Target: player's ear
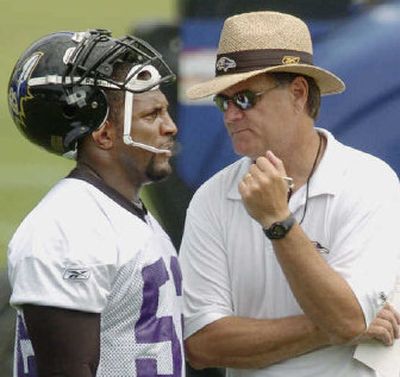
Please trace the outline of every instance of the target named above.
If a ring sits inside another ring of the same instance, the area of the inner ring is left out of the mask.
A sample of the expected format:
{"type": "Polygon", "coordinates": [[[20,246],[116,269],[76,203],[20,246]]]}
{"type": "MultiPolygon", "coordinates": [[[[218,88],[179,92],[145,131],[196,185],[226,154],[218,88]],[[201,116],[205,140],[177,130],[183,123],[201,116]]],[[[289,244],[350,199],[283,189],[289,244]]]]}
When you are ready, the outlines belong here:
{"type": "Polygon", "coordinates": [[[114,144],[116,136],[116,129],[113,125],[113,123],[108,120],[106,120],[101,127],[100,126],[97,130],[93,131],[91,135],[94,142],[100,149],[106,150],[111,149],[114,144]]]}

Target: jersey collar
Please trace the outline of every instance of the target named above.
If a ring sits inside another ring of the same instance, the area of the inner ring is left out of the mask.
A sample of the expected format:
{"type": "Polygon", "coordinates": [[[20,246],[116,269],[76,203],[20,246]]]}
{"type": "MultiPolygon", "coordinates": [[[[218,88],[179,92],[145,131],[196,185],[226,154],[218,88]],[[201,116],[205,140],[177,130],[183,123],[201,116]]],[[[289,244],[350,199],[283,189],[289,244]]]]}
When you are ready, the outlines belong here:
{"type": "Polygon", "coordinates": [[[72,170],[66,178],[70,178],[79,179],[84,181],[90,184],[95,187],[119,205],[134,215],[138,217],[146,223],[146,216],[148,212],[143,202],[141,202],[142,206],[135,205],[135,204],[127,199],[121,194],[110,186],[105,183],[102,179],[94,175],[89,172],[83,167],[77,167],[72,170]]]}

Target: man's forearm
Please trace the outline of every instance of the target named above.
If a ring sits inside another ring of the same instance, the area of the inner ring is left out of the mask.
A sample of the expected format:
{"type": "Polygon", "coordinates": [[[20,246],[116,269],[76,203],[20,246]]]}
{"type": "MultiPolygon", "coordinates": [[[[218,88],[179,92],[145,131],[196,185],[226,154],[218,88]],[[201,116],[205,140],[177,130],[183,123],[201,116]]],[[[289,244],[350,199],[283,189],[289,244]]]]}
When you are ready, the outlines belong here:
{"type": "Polygon", "coordinates": [[[38,377],[95,377],[99,361],[100,349],[100,314],[76,311],[59,308],[30,305],[24,305],[23,310],[25,319],[35,354],[38,372],[38,377]]]}
{"type": "Polygon", "coordinates": [[[195,368],[201,369],[208,367],[253,368],[262,368],[277,362],[309,352],[325,346],[329,345],[328,337],[323,333],[305,316],[294,316],[278,319],[264,320],[236,317],[225,317],[210,324],[194,334],[186,340],[186,346],[188,361],[195,368]]]}
{"type": "Polygon", "coordinates": [[[333,343],[345,343],[362,334],[365,329],[365,322],[362,310],[355,296],[347,282],[322,259],[300,227],[296,224],[284,239],[272,242],[278,260],[289,283],[292,291],[304,312],[317,326],[330,335],[333,343]]]}

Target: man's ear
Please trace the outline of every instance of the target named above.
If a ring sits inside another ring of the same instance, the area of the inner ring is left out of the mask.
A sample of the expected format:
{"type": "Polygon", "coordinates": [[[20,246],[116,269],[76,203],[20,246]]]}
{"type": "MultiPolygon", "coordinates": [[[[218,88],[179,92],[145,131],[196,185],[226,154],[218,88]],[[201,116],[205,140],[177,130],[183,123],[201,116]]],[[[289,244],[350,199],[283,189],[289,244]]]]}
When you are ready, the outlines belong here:
{"type": "Polygon", "coordinates": [[[303,77],[302,76],[298,76],[291,82],[290,86],[293,97],[294,103],[295,108],[297,112],[301,112],[305,109],[308,98],[308,95],[309,89],[307,80],[303,77]]]}
{"type": "Polygon", "coordinates": [[[115,142],[116,136],[116,130],[112,123],[108,120],[106,120],[102,126],[96,130],[92,132],[91,136],[96,146],[104,150],[108,150],[112,148],[115,142]]]}

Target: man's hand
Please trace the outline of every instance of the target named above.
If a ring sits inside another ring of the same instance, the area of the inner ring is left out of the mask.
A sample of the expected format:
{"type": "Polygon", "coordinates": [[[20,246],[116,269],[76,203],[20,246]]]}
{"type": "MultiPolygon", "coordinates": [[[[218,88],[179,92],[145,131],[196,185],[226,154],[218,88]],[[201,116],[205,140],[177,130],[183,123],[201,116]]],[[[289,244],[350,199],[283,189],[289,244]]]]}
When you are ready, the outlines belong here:
{"type": "Polygon", "coordinates": [[[272,152],[268,151],[265,156],[259,157],[254,164],[252,164],[248,172],[239,184],[239,191],[242,197],[245,206],[250,216],[260,223],[263,227],[267,228],[277,221],[283,220],[290,214],[287,202],[288,184],[283,178],[286,174],[282,161],[275,156],[272,152]]]}
{"type": "Polygon", "coordinates": [[[393,345],[395,339],[398,339],[400,336],[400,314],[387,302],[384,307],[380,311],[377,316],[374,320],[370,325],[366,331],[356,342],[359,343],[367,341],[373,339],[377,340],[386,346],[389,346],[393,345]]]}

